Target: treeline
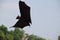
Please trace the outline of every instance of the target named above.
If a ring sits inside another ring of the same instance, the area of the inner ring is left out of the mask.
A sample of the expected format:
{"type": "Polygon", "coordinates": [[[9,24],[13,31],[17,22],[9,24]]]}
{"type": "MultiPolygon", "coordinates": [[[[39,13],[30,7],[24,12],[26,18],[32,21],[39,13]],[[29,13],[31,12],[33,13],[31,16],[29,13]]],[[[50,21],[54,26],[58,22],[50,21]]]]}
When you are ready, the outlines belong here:
{"type": "Polygon", "coordinates": [[[58,40],[60,40],[60,36],[58,36],[58,40]]]}
{"type": "MultiPolygon", "coordinates": [[[[0,40],[22,40],[24,34],[24,30],[20,30],[19,28],[15,28],[14,30],[10,30],[10,31],[7,29],[8,28],[3,25],[1,25],[0,28],[0,40]]],[[[39,37],[35,35],[28,35],[27,33],[28,40],[46,40],[43,38],[39,37]]]]}

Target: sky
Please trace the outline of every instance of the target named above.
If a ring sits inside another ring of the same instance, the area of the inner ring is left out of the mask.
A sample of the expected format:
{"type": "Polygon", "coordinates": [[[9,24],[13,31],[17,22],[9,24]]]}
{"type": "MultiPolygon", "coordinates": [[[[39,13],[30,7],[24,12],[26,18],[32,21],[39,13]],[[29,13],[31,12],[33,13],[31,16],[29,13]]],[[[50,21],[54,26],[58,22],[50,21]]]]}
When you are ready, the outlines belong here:
{"type": "MultiPolygon", "coordinates": [[[[60,35],[60,0],[21,0],[23,1],[28,5],[31,7],[31,16],[32,24],[29,28],[29,26],[24,28],[23,31],[24,29],[26,33],[30,34],[34,34],[44,38],[50,38],[50,40],[57,40],[59,35],[60,35]]],[[[20,16],[19,8],[18,4],[19,0],[0,0],[0,25],[4,24],[4,25],[8,27],[9,29],[9,30],[14,28],[10,28],[9,27],[13,26],[17,21],[16,18],[19,14],[20,16]]]]}

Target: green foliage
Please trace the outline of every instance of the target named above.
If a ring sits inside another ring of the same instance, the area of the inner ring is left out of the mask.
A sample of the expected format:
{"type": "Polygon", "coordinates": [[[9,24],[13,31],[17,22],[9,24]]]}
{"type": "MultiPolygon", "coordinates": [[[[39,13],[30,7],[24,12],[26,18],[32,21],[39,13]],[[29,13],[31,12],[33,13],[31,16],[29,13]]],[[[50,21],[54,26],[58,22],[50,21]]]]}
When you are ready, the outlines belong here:
{"type": "Polygon", "coordinates": [[[35,36],[34,35],[30,35],[28,40],[35,40],[35,36]]]}
{"type": "Polygon", "coordinates": [[[17,29],[19,28],[15,28],[14,33],[18,35],[18,37],[19,35],[21,39],[24,33],[24,31],[22,30],[17,29]]]}
{"type": "Polygon", "coordinates": [[[9,34],[6,35],[6,40],[13,40],[13,35],[9,34]]]}
{"type": "Polygon", "coordinates": [[[14,36],[14,40],[21,40],[21,39],[17,34],[14,36]]]}
{"type": "Polygon", "coordinates": [[[6,27],[3,25],[1,25],[0,27],[0,31],[1,29],[4,33],[5,35],[7,32],[7,27],[6,27]]]}
{"type": "MultiPolygon", "coordinates": [[[[24,34],[24,30],[17,28],[14,29],[16,30],[12,30],[8,31],[7,29],[8,28],[3,25],[1,25],[0,28],[0,40],[21,40],[24,34]]],[[[28,35],[27,33],[28,40],[46,40],[42,38],[35,35],[28,35]]]]}
{"type": "Polygon", "coordinates": [[[28,40],[46,40],[42,38],[32,34],[32,35],[29,36],[28,40]]]}
{"type": "Polygon", "coordinates": [[[19,30],[19,28],[15,28],[14,33],[14,38],[17,40],[21,40],[24,32],[23,30],[19,30]]]}
{"type": "Polygon", "coordinates": [[[0,40],[4,40],[5,38],[4,32],[1,30],[0,31],[0,40]]]}
{"type": "Polygon", "coordinates": [[[58,36],[58,40],[60,40],[60,36],[58,36]]]}

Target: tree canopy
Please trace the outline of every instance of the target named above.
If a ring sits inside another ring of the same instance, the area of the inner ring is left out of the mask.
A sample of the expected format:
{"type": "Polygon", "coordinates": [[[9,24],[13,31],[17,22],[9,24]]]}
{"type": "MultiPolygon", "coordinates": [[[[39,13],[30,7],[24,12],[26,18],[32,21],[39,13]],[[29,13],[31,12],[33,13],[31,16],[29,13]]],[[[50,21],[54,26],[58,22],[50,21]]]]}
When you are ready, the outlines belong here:
{"type": "MultiPolygon", "coordinates": [[[[19,28],[15,28],[14,30],[9,30],[11,31],[7,30],[7,27],[3,25],[1,25],[0,28],[0,40],[22,40],[24,34],[24,30],[20,30],[19,28]]],[[[28,40],[45,40],[45,39],[32,34],[32,35],[27,34],[28,40]]]]}

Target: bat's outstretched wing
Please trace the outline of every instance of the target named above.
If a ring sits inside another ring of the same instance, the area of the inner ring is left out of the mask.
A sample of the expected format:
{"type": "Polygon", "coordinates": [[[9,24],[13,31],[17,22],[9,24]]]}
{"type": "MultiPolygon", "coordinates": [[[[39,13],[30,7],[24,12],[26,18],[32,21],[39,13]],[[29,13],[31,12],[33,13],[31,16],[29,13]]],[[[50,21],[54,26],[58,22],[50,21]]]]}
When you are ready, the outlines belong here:
{"type": "Polygon", "coordinates": [[[26,19],[29,23],[31,23],[31,19],[30,12],[30,7],[23,2],[24,1],[19,1],[19,7],[21,15],[21,17],[26,19]]]}

